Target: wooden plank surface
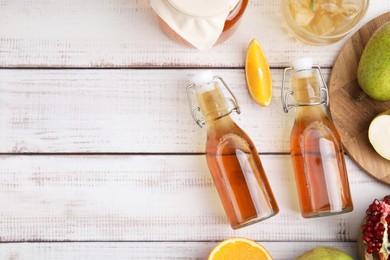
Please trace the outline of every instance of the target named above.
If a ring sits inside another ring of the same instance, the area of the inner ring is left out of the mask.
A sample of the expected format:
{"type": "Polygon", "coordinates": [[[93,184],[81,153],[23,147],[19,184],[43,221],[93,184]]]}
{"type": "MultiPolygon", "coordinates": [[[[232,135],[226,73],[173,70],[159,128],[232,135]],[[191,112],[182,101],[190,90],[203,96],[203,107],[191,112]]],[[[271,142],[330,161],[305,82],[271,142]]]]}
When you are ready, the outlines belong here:
{"type": "MultiPolygon", "coordinates": [[[[41,1],[22,0],[18,1],[0,1],[0,66],[5,67],[147,67],[153,66],[208,67],[243,67],[243,52],[252,38],[257,37],[262,44],[271,67],[278,67],[285,66],[288,61],[303,56],[311,56],[320,61],[330,67],[344,41],[325,47],[311,46],[292,40],[282,28],[279,13],[279,1],[268,0],[262,1],[249,1],[249,5],[238,31],[227,42],[208,51],[201,52],[178,45],[167,38],[159,28],[148,1],[132,0],[115,0],[111,1],[95,0],[85,0],[81,2],[76,0],[61,0],[41,1]]],[[[390,5],[387,0],[375,0],[370,3],[368,12],[364,22],[390,10],[390,5]]]]}
{"type": "MultiPolygon", "coordinates": [[[[174,153],[205,152],[206,130],[198,127],[191,117],[185,90],[191,76],[201,70],[45,70],[6,70],[0,70],[0,153],[116,153],[146,153],[174,153]]],[[[236,96],[242,109],[241,115],[234,117],[239,125],[250,135],[260,152],[289,152],[289,138],[294,118],[294,112],[284,114],[281,103],[280,93],[282,70],[272,69],[274,90],[272,103],[267,107],[260,107],[251,98],[246,87],[244,70],[237,69],[215,70],[215,73],[221,75],[229,84],[236,96]]]]}
{"type": "MultiPolygon", "coordinates": [[[[35,260],[50,260],[54,259],[59,260],[80,259],[89,260],[126,259],[207,259],[208,254],[218,242],[139,242],[135,243],[127,242],[119,243],[20,243],[0,244],[0,259],[35,260]]],[[[296,243],[288,242],[267,242],[257,241],[266,248],[275,259],[280,260],[290,260],[304,252],[318,246],[331,246],[339,248],[357,259],[356,243],[350,242],[300,242],[296,243]]]]}
{"type": "Polygon", "coordinates": [[[377,182],[363,173],[348,160],[347,164],[355,209],[352,213],[316,219],[303,219],[300,215],[290,156],[286,155],[261,155],[262,161],[280,208],[280,212],[277,216],[252,226],[234,232],[229,226],[208,170],[204,155],[170,155],[108,156],[56,156],[2,155],[0,161],[0,241],[171,241],[213,241],[238,236],[264,241],[355,241],[360,224],[367,206],[376,198],[381,198],[389,192],[389,187],[377,182]]]}
{"type": "MultiPolygon", "coordinates": [[[[290,157],[286,154],[289,150],[288,142],[294,113],[284,114],[280,102],[281,71],[291,59],[309,55],[323,67],[330,67],[345,41],[326,47],[310,46],[294,41],[281,27],[279,13],[279,0],[251,1],[237,33],[227,42],[208,51],[201,52],[174,44],[160,30],[147,0],[92,0],[10,1],[0,0],[0,240],[0,259],[204,259],[217,242],[230,237],[241,236],[259,241],[268,248],[275,259],[290,259],[306,250],[319,245],[337,246],[355,257],[357,233],[367,205],[389,193],[389,188],[366,175],[347,158],[347,163],[355,209],[352,213],[325,218],[303,219],[300,215],[290,157]],[[197,127],[190,116],[184,89],[189,76],[201,67],[213,68],[229,82],[242,107],[242,115],[234,117],[252,138],[257,147],[281,210],[274,218],[234,232],[229,226],[208,171],[204,154],[205,130],[197,127]],[[274,97],[269,108],[258,107],[250,98],[245,85],[243,65],[247,45],[254,36],[259,39],[273,69],[274,97]]],[[[390,10],[390,2],[372,0],[365,22],[390,10]]]]}

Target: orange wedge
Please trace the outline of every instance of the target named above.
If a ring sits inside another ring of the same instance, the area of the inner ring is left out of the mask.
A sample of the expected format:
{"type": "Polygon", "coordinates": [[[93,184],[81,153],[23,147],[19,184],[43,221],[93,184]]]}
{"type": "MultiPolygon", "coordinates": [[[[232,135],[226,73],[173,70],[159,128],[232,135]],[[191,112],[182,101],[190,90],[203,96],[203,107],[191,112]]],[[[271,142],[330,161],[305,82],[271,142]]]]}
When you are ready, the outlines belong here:
{"type": "Polygon", "coordinates": [[[270,104],[272,96],[272,80],[270,71],[269,66],[264,53],[260,44],[257,39],[253,39],[250,43],[248,47],[246,55],[245,70],[247,86],[250,94],[257,103],[262,106],[267,106],[270,104]]]}
{"type": "Polygon", "coordinates": [[[221,242],[212,250],[209,256],[208,260],[225,260],[229,259],[233,260],[272,260],[272,258],[265,248],[256,242],[248,239],[242,238],[232,238],[221,242]]]}

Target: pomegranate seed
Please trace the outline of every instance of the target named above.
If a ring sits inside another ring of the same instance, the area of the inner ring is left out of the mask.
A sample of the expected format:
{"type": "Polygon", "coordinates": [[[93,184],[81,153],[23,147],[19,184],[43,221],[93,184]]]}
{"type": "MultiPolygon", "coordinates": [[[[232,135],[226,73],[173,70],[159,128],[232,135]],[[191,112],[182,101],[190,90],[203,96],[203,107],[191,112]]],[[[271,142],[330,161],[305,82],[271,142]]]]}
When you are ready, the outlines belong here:
{"type": "Polygon", "coordinates": [[[372,218],[372,221],[375,222],[379,222],[380,218],[379,218],[376,216],[372,218]]]}
{"type": "Polygon", "coordinates": [[[384,231],[386,229],[383,223],[379,223],[377,229],[377,230],[384,231]]]}
{"type": "Polygon", "coordinates": [[[378,237],[382,237],[384,234],[384,232],[383,231],[379,231],[379,229],[376,233],[377,238],[378,237]]]}

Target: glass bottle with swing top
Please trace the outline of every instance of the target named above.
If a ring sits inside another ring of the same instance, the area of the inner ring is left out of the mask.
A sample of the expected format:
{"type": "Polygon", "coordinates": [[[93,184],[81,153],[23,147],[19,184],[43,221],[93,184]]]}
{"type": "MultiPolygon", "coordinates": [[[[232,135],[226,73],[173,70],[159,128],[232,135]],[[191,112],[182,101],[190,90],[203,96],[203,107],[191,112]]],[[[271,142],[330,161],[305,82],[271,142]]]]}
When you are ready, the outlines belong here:
{"type": "Polygon", "coordinates": [[[302,216],[308,218],[339,214],[352,211],[353,207],[350,191],[342,143],[336,128],[323,109],[322,105],[327,106],[329,98],[328,91],[326,84],[319,66],[313,66],[311,59],[303,58],[293,62],[293,66],[285,69],[283,77],[282,94],[282,101],[284,110],[286,113],[292,108],[296,108],[295,121],[292,130],[290,140],[290,145],[291,155],[300,204],[302,216]],[[285,82],[287,74],[290,75],[292,90],[286,91],[285,82]],[[289,96],[293,96],[295,103],[289,103],[289,96]]]}
{"type": "Polygon", "coordinates": [[[231,119],[230,114],[233,110],[240,114],[240,110],[235,97],[221,77],[215,76],[214,78],[211,71],[206,71],[197,75],[193,79],[193,84],[187,86],[187,93],[192,115],[196,123],[201,127],[207,126],[206,158],[208,166],[227,216],[230,224],[233,229],[237,229],[273,216],[278,213],[279,209],[263,168],[259,156],[253,143],[246,133],[231,119]],[[224,86],[229,93],[231,97],[225,98],[220,86],[224,86]],[[230,109],[228,103],[232,105],[230,109]]]}

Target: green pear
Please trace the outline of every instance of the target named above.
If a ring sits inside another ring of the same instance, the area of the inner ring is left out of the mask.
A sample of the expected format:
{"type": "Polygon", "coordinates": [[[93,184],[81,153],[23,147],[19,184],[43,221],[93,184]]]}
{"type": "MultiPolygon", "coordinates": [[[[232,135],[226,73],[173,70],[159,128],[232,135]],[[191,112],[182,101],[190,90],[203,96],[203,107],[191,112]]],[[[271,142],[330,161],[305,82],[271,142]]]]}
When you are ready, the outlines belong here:
{"type": "Polygon", "coordinates": [[[363,51],[358,65],[357,76],[358,82],[360,86],[366,94],[375,100],[382,101],[390,100],[390,22],[387,22],[376,30],[369,40],[363,51]]]}
{"type": "Polygon", "coordinates": [[[369,128],[368,133],[369,140],[376,152],[384,158],[390,161],[390,109],[375,117],[370,124],[369,128]]]}
{"type": "Polygon", "coordinates": [[[296,258],[294,259],[297,260],[354,260],[351,256],[347,254],[343,251],[336,248],[322,246],[324,247],[318,247],[304,253],[296,258]]]}

